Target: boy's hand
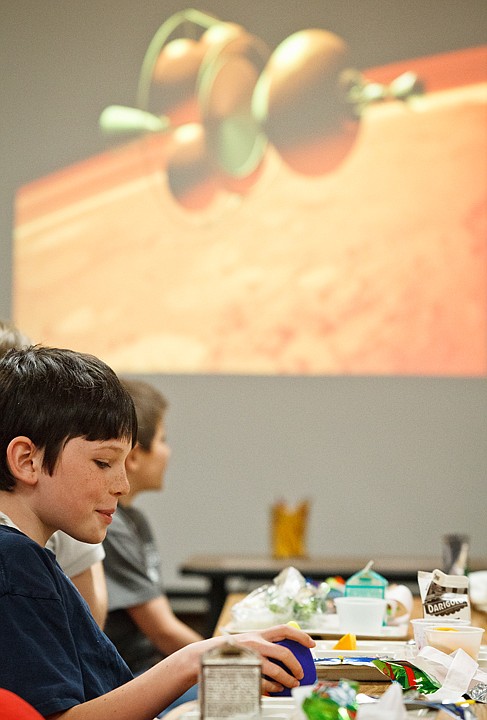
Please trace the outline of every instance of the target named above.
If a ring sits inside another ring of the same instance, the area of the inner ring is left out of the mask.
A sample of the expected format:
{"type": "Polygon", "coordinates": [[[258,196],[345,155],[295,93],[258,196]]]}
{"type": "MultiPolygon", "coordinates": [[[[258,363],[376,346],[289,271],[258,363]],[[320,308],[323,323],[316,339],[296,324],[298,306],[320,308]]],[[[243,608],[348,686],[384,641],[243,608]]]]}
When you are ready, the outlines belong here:
{"type": "Polygon", "coordinates": [[[292,639],[309,648],[315,647],[316,643],[306,632],[287,625],[280,625],[264,630],[234,635],[232,639],[237,643],[245,646],[253,650],[262,656],[262,673],[264,677],[262,686],[263,693],[280,692],[285,687],[291,688],[299,686],[299,682],[303,677],[303,669],[293,653],[288,648],[275,644],[279,641],[286,639],[292,639]],[[269,658],[279,660],[291,671],[291,675],[269,658]]]}

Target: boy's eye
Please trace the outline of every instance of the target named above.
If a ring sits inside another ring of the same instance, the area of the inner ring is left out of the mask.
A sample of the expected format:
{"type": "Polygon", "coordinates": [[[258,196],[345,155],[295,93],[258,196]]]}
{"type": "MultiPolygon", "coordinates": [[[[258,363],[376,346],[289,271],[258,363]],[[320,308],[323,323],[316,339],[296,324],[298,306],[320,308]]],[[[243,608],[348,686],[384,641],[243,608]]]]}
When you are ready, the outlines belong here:
{"type": "Polygon", "coordinates": [[[105,469],[110,467],[110,465],[108,462],[99,460],[95,460],[95,462],[99,468],[105,469]]]}

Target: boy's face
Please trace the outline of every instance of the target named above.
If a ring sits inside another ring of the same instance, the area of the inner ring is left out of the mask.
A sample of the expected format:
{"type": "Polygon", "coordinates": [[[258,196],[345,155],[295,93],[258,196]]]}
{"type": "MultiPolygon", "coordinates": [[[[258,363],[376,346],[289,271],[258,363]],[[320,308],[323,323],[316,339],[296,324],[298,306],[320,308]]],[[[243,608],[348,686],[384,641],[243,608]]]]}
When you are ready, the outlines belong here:
{"type": "Polygon", "coordinates": [[[53,473],[50,477],[43,469],[39,473],[39,496],[38,515],[47,527],[59,528],[79,540],[92,543],[99,543],[104,539],[120,496],[128,494],[129,488],[125,468],[125,460],[131,448],[129,440],[90,441],[78,437],[68,441],[61,451],[53,473]]]}
{"type": "Polygon", "coordinates": [[[161,419],[157,426],[149,451],[140,449],[140,460],[139,471],[137,474],[137,485],[139,490],[160,490],[163,486],[164,477],[171,451],[166,439],[165,421],[161,419]]]}

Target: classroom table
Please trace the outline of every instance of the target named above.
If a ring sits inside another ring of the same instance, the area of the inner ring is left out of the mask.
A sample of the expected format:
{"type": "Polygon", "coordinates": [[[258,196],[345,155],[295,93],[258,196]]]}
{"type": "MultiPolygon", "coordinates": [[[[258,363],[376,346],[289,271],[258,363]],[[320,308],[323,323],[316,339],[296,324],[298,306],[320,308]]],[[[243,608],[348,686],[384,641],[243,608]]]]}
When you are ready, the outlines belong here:
{"type": "MultiPolygon", "coordinates": [[[[226,598],[222,611],[217,621],[214,635],[221,635],[220,628],[229,624],[231,617],[231,610],[234,604],[245,597],[245,593],[229,593],[226,598]]],[[[376,695],[383,694],[389,686],[389,682],[385,681],[381,683],[360,683],[360,692],[372,695],[376,695]]],[[[179,706],[166,715],[166,720],[176,720],[186,713],[197,708],[197,701],[179,706]]],[[[472,609],[472,624],[482,626],[487,630],[487,614],[474,609],[472,609]]],[[[487,720],[487,705],[477,704],[474,707],[477,720],[487,720]]],[[[413,618],[422,616],[422,609],[420,597],[414,597],[413,609],[411,617],[413,618]]],[[[435,720],[448,720],[448,715],[444,712],[440,712],[435,715],[427,715],[435,720]]],[[[412,639],[412,632],[411,625],[407,636],[412,639]]]]}
{"type": "MultiPolygon", "coordinates": [[[[239,601],[245,597],[245,593],[229,593],[224,604],[223,608],[215,629],[215,635],[221,635],[220,628],[227,626],[231,620],[231,610],[235,603],[239,601]]],[[[389,686],[389,681],[381,683],[360,683],[360,692],[372,695],[383,694],[389,686]]],[[[487,631],[487,614],[472,607],[471,625],[483,627],[487,631]]],[[[411,614],[411,618],[418,618],[423,616],[421,600],[419,596],[415,596],[413,600],[413,609],[411,614]]],[[[475,710],[478,720],[487,720],[487,705],[475,704],[475,710]]],[[[412,626],[409,624],[407,639],[412,639],[413,635],[412,626]]],[[[447,717],[445,713],[437,713],[436,720],[442,720],[447,717]]]]}
{"type": "MultiPolygon", "coordinates": [[[[246,593],[229,593],[227,597],[216,625],[214,633],[215,636],[222,635],[221,628],[225,627],[231,623],[231,611],[233,606],[245,597],[246,593]]],[[[471,625],[485,628],[487,635],[487,614],[472,607],[471,614],[471,625]]],[[[411,615],[411,619],[423,617],[423,611],[420,596],[414,596],[413,601],[413,609],[411,615]]],[[[413,639],[413,633],[411,624],[409,624],[406,640],[413,639]]],[[[487,636],[483,639],[487,642],[487,636]]]]}
{"type": "MultiPolygon", "coordinates": [[[[315,556],[277,559],[269,555],[231,554],[208,554],[192,556],[179,567],[180,574],[204,577],[209,581],[208,596],[209,605],[207,634],[212,634],[222,610],[229,590],[227,581],[237,578],[249,581],[270,581],[286,567],[293,566],[305,576],[317,581],[323,580],[331,576],[341,576],[346,579],[364,567],[370,560],[371,556],[315,556]]],[[[410,585],[416,583],[418,570],[430,571],[442,567],[442,560],[439,556],[416,555],[402,556],[382,555],[374,557],[373,569],[385,577],[388,581],[410,585]]],[[[484,570],[487,566],[487,558],[474,557],[469,559],[469,570],[484,570]]]]}

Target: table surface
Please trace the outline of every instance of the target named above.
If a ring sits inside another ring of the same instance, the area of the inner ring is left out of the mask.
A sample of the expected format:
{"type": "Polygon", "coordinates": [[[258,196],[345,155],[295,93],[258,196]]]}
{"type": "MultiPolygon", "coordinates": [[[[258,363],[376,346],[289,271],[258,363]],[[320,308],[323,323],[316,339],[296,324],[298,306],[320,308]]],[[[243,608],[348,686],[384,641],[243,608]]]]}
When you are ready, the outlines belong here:
{"type": "MultiPolygon", "coordinates": [[[[178,706],[165,715],[165,720],[177,720],[183,716],[184,714],[197,708],[197,701],[192,701],[179,706],[178,706]]],[[[477,720],[487,720],[487,706],[476,705],[475,709],[477,720]]],[[[432,720],[448,720],[452,717],[444,712],[440,712],[435,715],[428,714],[428,718],[432,720]]],[[[411,716],[412,719],[415,716],[411,716]]],[[[422,717],[418,715],[417,717],[422,717]]]]}
{"type": "MultiPolygon", "coordinates": [[[[215,631],[214,635],[221,635],[219,628],[229,625],[231,621],[231,611],[233,606],[239,601],[245,597],[245,593],[230,593],[227,597],[215,631]]],[[[471,625],[482,627],[487,631],[487,613],[472,608],[471,619],[471,625]]],[[[411,618],[419,618],[423,616],[421,601],[419,596],[414,596],[413,601],[413,608],[411,618]]],[[[412,639],[413,635],[412,626],[409,625],[406,639],[412,639]]]]}
{"type": "MultiPolygon", "coordinates": [[[[229,624],[231,620],[231,610],[234,604],[246,596],[244,593],[230,593],[227,597],[215,631],[215,635],[221,635],[219,628],[229,624]]],[[[380,684],[368,683],[360,683],[360,691],[369,694],[383,694],[389,685],[385,682],[380,684]]],[[[472,616],[471,621],[472,625],[481,626],[487,631],[487,614],[472,608],[472,616]]],[[[422,617],[422,607],[420,598],[415,595],[413,605],[412,618],[422,617]]],[[[487,720],[487,706],[478,704],[475,707],[478,720],[487,720]]],[[[436,720],[442,720],[447,718],[446,713],[437,713],[436,720]]],[[[409,625],[408,636],[408,640],[413,637],[411,625],[409,625]]]]}
{"type": "MultiPolygon", "coordinates": [[[[227,625],[231,619],[231,609],[235,603],[242,599],[246,595],[243,593],[230,593],[227,597],[215,631],[215,635],[220,635],[219,627],[227,625]]],[[[185,713],[197,707],[197,703],[193,701],[180,706],[176,708],[166,715],[166,720],[177,720],[185,713]]],[[[360,691],[369,694],[383,694],[389,685],[385,682],[380,684],[368,683],[360,683],[360,691]]],[[[472,612],[472,624],[482,626],[487,630],[487,614],[473,609],[472,612]]],[[[475,710],[478,720],[487,720],[487,705],[476,704],[475,710]]],[[[412,617],[422,617],[422,609],[419,597],[415,597],[413,606],[412,617]]],[[[438,720],[449,720],[447,714],[443,712],[438,712],[436,716],[430,715],[428,717],[434,717],[438,720]]],[[[412,637],[412,630],[410,630],[409,637],[412,637]]]]}
{"type": "MultiPolygon", "coordinates": [[[[282,558],[275,558],[269,555],[235,554],[207,554],[192,556],[179,567],[181,574],[206,576],[210,578],[227,577],[240,577],[256,579],[270,577],[289,566],[295,567],[304,574],[311,575],[316,579],[331,575],[350,576],[365,566],[371,560],[370,556],[317,556],[282,558]]],[[[440,556],[416,555],[401,556],[389,555],[375,556],[373,569],[390,579],[404,579],[417,580],[417,570],[431,570],[443,566],[440,556]]],[[[487,558],[474,557],[469,560],[469,570],[482,570],[487,568],[487,558]]]]}
{"type": "MultiPolygon", "coordinates": [[[[207,635],[211,635],[217,625],[218,619],[223,609],[228,590],[227,581],[231,578],[266,581],[271,580],[284,568],[292,566],[299,570],[305,577],[310,577],[314,580],[323,580],[330,576],[341,576],[346,579],[364,567],[370,561],[370,556],[335,555],[282,558],[275,558],[268,554],[207,554],[190,556],[179,568],[180,574],[204,577],[209,580],[208,598],[209,602],[207,635]]],[[[443,567],[440,556],[414,555],[403,556],[391,555],[381,555],[374,558],[373,569],[386,577],[388,581],[410,584],[417,583],[417,570],[430,570],[443,567]]],[[[474,557],[469,559],[469,570],[482,570],[487,568],[487,558],[474,557]]],[[[413,585],[413,592],[418,591],[417,585],[413,585]]]]}

